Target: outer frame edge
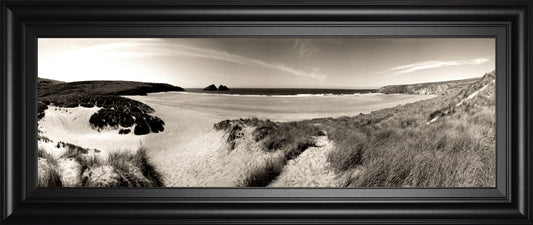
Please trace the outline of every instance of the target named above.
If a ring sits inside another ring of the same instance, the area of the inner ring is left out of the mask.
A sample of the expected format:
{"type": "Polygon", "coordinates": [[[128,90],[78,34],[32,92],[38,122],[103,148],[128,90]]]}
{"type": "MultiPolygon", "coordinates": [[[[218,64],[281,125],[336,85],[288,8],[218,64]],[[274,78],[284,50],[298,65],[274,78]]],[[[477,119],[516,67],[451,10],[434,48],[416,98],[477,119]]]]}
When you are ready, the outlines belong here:
{"type": "MultiPolygon", "coordinates": [[[[522,156],[523,165],[521,174],[519,174],[522,180],[521,185],[522,196],[518,196],[518,211],[522,217],[511,221],[512,223],[523,224],[531,223],[531,179],[526,176],[531,175],[531,140],[527,141],[531,135],[532,122],[531,117],[532,107],[530,102],[524,108],[526,114],[522,118],[526,121],[524,137],[525,144],[522,156]],[[530,159],[529,164],[527,159],[530,159]]],[[[2,4],[2,18],[6,18],[2,24],[3,33],[2,34],[2,45],[6,51],[3,56],[2,61],[5,67],[3,69],[4,77],[1,79],[7,79],[7,82],[3,83],[5,94],[3,98],[8,98],[2,104],[2,113],[11,114],[6,110],[13,110],[8,107],[15,99],[10,99],[13,95],[12,91],[13,87],[7,87],[11,84],[9,76],[14,76],[13,68],[9,68],[18,64],[10,61],[7,56],[20,54],[13,51],[16,47],[9,47],[10,35],[13,35],[13,27],[17,24],[8,24],[14,20],[9,17],[9,9],[2,4]]],[[[531,74],[532,42],[531,38],[532,20],[525,21],[528,15],[531,20],[532,16],[529,14],[521,15],[521,28],[523,33],[520,38],[522,38],[522,43],[526,45],[523,49],[527,52],[521,54],[523,67],[520,68],[523,79],[522,78],[521,83],[524,89],[522,93],[525,95],[519,103],[520,104],[531,99],[532,91],[527,86],[527,84],[532,84],[531,74]]],[[[7,161],[11,158],[11,153],[7,152],[7,157],[3,155],[1,159],[5,170],[2,179],[2,194],[4,198],[2,213],[2,220],[4,220],[14,211],[28,207],[22,206],[17,208],[17,190],[9,190],[16,187],[9,183],[14,181],[12,164],[7,161]]],[[[180,220],[184,223],[200,222],[198,223],[211,222],[219,222],[228,221],[239,222],[238,220],[229,219],[220,221],[198,220],[180,220]]],[[[136,222],[131,220],[125,219],[117,220],[110,219],[106,220],[100,220],[101,224],[113,223],[136,222]]],[[[443,220],[444,223],[476,223],[475,221],[443,220]]],[[[5,138],[5,142],[10,143],[12,137],[7,136],[9,132],[3,131],[2,138],[5,138]]],[[[22,222],[27,221],[37,222],[31,219],[17,218],[22,222]]],[[[154,223],[163,224],[168,224],[173,221],[162,221],[154,223]]],[[[417,221],[404,220],[399,223],[413,223],[417,221]]],[[[14,149],[2,146],[5,151],[14,151],[14,149]]],[[[255,220],[244,220],[243,223],[250,222],[260,222],[255,220]]],[[[2,121],[3,123],[7,121],[7,117],[3,114],[2,121]]],[[[9,131],[13,128],[8,125],[3,128],[9,131]]],[[[344,222],[341,220],[333,220],[332,222],[344,222]]],[[[528,3],[529,13],[532,5],[528,3]]],[[[381,223],[389,223],[388,221],[382,220],[381,223]]],[[[498,220],[493,221],[501,223],[504,221],[498,220]]],[[[352,224],[355,221],[344,221],[352,224]]],[[[274,223],[287,222],[282,220],[274,223]]],[[[428,223],[432,220],[424,220],[428,223]]],[[[393,223],[399,224],[397,221],[393,223]]],[[[9,147],[10,145],[4,145],[9,147]]],[[[31,202],[26,203],[31,204],[31,202]]]]}

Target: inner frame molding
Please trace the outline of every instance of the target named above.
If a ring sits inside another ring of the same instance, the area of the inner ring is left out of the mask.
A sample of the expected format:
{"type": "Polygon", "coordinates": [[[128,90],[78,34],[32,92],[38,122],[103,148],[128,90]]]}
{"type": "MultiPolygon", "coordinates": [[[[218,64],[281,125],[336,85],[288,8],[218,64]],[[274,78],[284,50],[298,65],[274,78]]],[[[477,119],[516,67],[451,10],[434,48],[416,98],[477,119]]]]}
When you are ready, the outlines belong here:
{"type": "MultiPolygon", "coordinates": [[[[302,37],[343,37],[350,38],[399,37],[422,38],[455,37],[459,38],[490,37],[496,38],[496,74],[503,74],[497,76],[497,107],[496,114],[497,148],[496,155],[497,165],[496,188],[300,188],[159,188],[147,190],[146,188],[135,188],[126,191],[115,188],[91,188],[84,191],[93,198],[108,196],[111,190],[116,197],[128,197],[127,192],[135,192],[133,196],[174,197],[196,197],[201,198],[212,197],[251,198],[259,196],[263,198],[363,198],[385,197],[394,198],[418,198],[485,197],[498,199],[507,196],[508,186],[507,177],[508,169],[505,165],[510,153],[507,139],[505,125],[511,112],[505,109],[510,107],[499,107],[503,105],[508,106],[509,101],[504,94],[508,92],[508,70],[506,62],[508,58],[508,26],[502,25],[489,27],[472,24],[461,27],[454,27],[447,24],[437,24],[433,27],[407,24],[399,24],[388,26],[371,26],[367,24],[353,23],[330,23],[317,25],[303,24],[262,24],[258,26],[254,24],[236,26],[229,24],[206,25],[199,27],[189,25],[177,24],[171,27],[158,27],[149,33],[156,33],[158,37],[171,37],[175,38],[186,37],[277,37],[281,38],[302,37]],[[270,35],[256,35],[267,30],[270,35]],[[332,32],[339,35],[330,35],[332,32]]],[[[37,38],[42,37],[50,38],[57,37],[80,37],[94,37],[91,31],[83,31],[83,27],[62,26],[50,28],[44,25],[29,26],[27,33],[26,46],[27,58],[32,60],[27,64],[28,78],[33,74],[37,74],[37,48],[37,38]]],[[[27,148],[28,163],[27,178],[27,192],[38,197],[59,197],[69,195],[73,190],[72,197],[79,194],[77,189],[36,188],[36,170],[30,166],[36,166],[36,140],[31,142],[30,132],[36,138],[38,126],[34,125],[27,134],[30,138],[26,143],[35,146],[27,148]]],[[[120,35],[102,36],[96,37],[135,37],[147,30],[154,29],[148,26],[125,27],[121,26],[109,28],[120,32],[120,35]]],[[[28,87],[26,93],[30,95],[27,101],[34,101],[27,108],[36,106],[36,94],[28,87]]],[[[37,120],[33,119],[30,124],[37,124],[37,120]]]]}
{"type": "Polygon", "coordinates": [[[236,221],[246,218],[253,222],[283,214],[282,218],[271,222],[309,222],[312,218],[324,222],[335,220],[356,223],[361,219],[383,223],[394,221],[434,222],[438,221],[480,223],[525,222],[531,220],[531,92],[527,87],[533,83],[527,74],[531,72],[531,2],[525,6],[500,6],[496,8],[476,6],[391,6],[387,5],[365,6],[292,6],[288,5],[246,6],[185,6],[181,5],[149,6],[94,3],[84,6],[60,4],[33,4],[2,2],[2,69],[3,73],[2,126],[2,197],[2,221],[16,221],[67,224],[74,221],[88,224],[101,223],[193,222],[236,221]],[[107,37],[319,37],[496,37],[496,119],[497,183],[495,188],[246,188],[163,188],[141,189],[115,188],[36,188],[37,148],[36,92],[37,88],[37,38],[47,37],[107,37]]]}

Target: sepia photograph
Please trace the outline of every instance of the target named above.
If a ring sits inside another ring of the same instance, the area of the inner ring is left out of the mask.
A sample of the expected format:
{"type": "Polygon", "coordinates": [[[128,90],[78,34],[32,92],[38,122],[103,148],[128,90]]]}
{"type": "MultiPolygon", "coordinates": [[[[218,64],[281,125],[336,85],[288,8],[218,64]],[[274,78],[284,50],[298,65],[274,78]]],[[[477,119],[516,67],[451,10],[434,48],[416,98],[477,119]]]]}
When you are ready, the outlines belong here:
{"type": "Polygon", "coordinates": [[[38,187],[240,187],[299,188],[324,187],[347,188],[496,187],[496,107],[495,38],[290,38],[38,38],[37,126],[38,130],[38,187]]]}

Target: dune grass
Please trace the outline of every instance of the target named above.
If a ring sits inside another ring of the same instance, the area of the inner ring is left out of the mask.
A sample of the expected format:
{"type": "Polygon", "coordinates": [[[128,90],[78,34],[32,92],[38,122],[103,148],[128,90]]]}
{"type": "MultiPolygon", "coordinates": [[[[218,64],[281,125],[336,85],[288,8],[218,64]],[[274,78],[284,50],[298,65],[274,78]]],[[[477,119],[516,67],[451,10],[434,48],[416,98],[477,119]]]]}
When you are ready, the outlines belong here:
{"type": "Polygon", "coordinates": [[[364,187],[489,187],[494,186],[495,166],[495,152],[494,143],[491,139],[494,135],[493,130],[481,125],[469,124],[470,116],[462,119],[456,118],[425,126],[406,128],[401,128],[388,124],[376,130],[367,129],[365,133],[356,135],[342,141],[337,140],[337,147],[328,157],[329,161],[339,172],[348,174],[345,186],[364,187]],[[357,171],[366,171],[352,176],[357,171]]]}
{"type": "Polygon", "coordinates": [[[126,151],[120,152],[112,152],[104,156],[100,151],[93,149],[87,149],[71,144],[59,142],[56,146],[57,149],[64,148],[65,152],[56,158],[46,153],[45,149],[40,149],[38,154],[39,164],[38,171],[39,179],[38,183],[39,187],[60,187],[64,186],[83,187],[163,187],[160,175],[149,161],[146,155],[146,149],[141,148],[133,152],[126,151]]]}
{"type": "Polygon", "coordinates": [[[57,166],[57,160],[50,155],[46,153],[43,149],[39,148],[38,151],[38,187],[61,187],[62,185],[57,166]]]}
{"type": "Polygon", "coordinates": [[[228,133],[227,140],[230,150],[233,150],[236,146],[238,139],[244,137],[243,131],[245,127],[254,127],[252,134],[253,140],[261,143],[260,151],[267,153],[280,152],[282,156],[276,155],[267,159],[262,163],[257,164],[252,168],[248,168],[250,171],[242,185],[250,187],[264,187],[271,183],[282,171],[288,161],[295,158],[309,148],[315,146],[313,136],[321,136],[325,134],[318,128],[310,124],[296,122],[282,123],[273,122],[269,120],[262,120],[255,118],[250,119],[228,120],[222,121],[214,125],[214,128],[218,130],[226,130],[228,133]]]}
{"type": "Polygon", "coordinates": [[[242,185],[246,187],[265,187],[273,181],[277,177],[280,175],[286,163],[285,157],[272,157],[267,159],[263,164],[260,164],[255,167],[251,169],[242,185]]]}
{"type": "MultiPolygon", "coordinates": [[[[455,96],[445,96],[389,109],[382,110],[366,115],[332,121],[320,119],[312,121],[324,123],[329,138],[335,142],[336,148],[328,156],[328,160],[338,173],[346,177],[345,185],[355,187],[495,187],[495,111],[494,84],[474,99],[465,103],[459,107],[455,107],[457,100],[455,96]],[[442,115],[433,123],[427,124],[428,115],[440,109],[443,105],[454,105],[453,113],[442,115]]],[[[458,94],[462,97],[467,95],[462,91],[458,94]]],[[[481,86],[476,85],[473,90],[481,86]]]]}
{"type": "Polygon", "coordinates": [[[111,166],[113,166],[121,178],[121,186],[128,187],[159,187],[163,185],[161,181],[159,173],[157,173],[152,165],[148,161],[145,148],[141,148],[134,153],[127,152],[125,153],[118,153],[114,152],[109,154],[107,161],[111,166]]]}
{"type": "Polygon", "coordinates": [[[253,138],[257,142],[261,142],[261,151],[270,152],[282,152],[281,156],[269,158],[251,168],[244,186],[265,186],[272,182],[283,170],[288,161],[297,157],[308,148],[315,145],[312,137],[327,134],[328,139],[334,143],[334,149],[326,156],[330,166],[341,179],[344,186],[353,187],[495,187],[495,94],[494,74],[488,74],[477,82],[469,82],[466,88],[452,90],[449,94],[430,99],[351,117],[331,118],[321,118],[303,121],[282,123],[252,119],[243,119],[231,121],[223,121],[215,125],[216,129],[229,131],[228,140],[234,149],[237,139],[244,137],[240,133],[244,127],[255,127],[253,138]],[[476,97],[462,101],[476,93],[476,97]]]}

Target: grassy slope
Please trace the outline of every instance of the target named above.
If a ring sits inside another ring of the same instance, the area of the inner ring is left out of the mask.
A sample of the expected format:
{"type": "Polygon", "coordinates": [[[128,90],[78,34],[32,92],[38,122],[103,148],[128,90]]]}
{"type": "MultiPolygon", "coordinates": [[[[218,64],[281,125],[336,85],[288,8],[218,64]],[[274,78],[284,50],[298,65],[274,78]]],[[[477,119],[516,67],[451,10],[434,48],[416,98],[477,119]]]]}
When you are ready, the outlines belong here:
{"type": "Polygon", "coordinates": [[[334,150],[328,154],[328,160],[335,171],[346,186],[361,187],[493,187],[495,183],[495,105],[494,72],[474,81],[467,81],[463,84],[456,83],[454,88],[449,90],[448,94],[431,99],[352,117],[332,118],[324,118],[288,123],[276,123],[254,120],[224,121],[215,126],[218,129],[225,129],[229,131],[228,142],[233,144],[238,136],[239,126],[247,126],[256,127],[255,141],[263,142],[261,151],[284,151],[285,158],[267,160],[264,164],[257,165],[256,172],[250,174],[247,186],[265,186],[279,175],[288,160],[305,151],[301,146],[313,146],[311,137],[326,133],[335,146],[334,150]],[[485,86],[487,87],[471,99],[457,106],[457,104],[485,86]],[[432,123],[428,123],[436,114],[440,116],[432,123]]]}
{"type": "Polygon", "coordinates": [[[47,79],[39,78],[38,84],[39,86],[39,96],[42,97],[53,95],[88,94],[97,95],[145,95],[148,93],[170,91],[184,91],[184,88],[162,83],[151,83],[127,81],[92,81],[68,82],[59,82],[47,79]],[[44,85],[51,82],[52,81],[53,85],[44,85]]]}
{"type": "Polygon", "coordinates": [[[57,84],[65,83],[66,82],[44,78],[38,78],[38,87],[41,88],[48,88],[50,86],[57,84]]]}
{"type": "Polygon", "coordinates": [[[493,187],[495,183],[495,111],[494,84],[488,80],[482,80],[472,84],[467,88],[446,96],[385,110],[354,118],[347,118],[333,123],[324,121],[331,135],[329,137],[338,144],[336,150],[329,155],[329,160],[338,172],[345,176],[347,186],[368,187],[493,187]],[[432,123],[428,124],[429,115],[441,109],[444,104],[447,108],[454,106],[462,99],[479,89],[481,82],[490,86],[474,98],[432,123]]]}
{"type": "Polygon", "coordinates": [[[460,80],[437,82],[421,83],[417,84],[395,85],[390,85],[380,88],[378,92],[389,94],[397,93],[406,94],[416,94],[439,95],[444,95],[455,92],[455,91],[466,88],[471,84],[477,81],[480,78],[473,78],[471,79],[460,80]]]}

